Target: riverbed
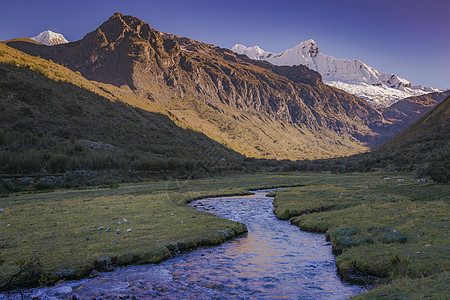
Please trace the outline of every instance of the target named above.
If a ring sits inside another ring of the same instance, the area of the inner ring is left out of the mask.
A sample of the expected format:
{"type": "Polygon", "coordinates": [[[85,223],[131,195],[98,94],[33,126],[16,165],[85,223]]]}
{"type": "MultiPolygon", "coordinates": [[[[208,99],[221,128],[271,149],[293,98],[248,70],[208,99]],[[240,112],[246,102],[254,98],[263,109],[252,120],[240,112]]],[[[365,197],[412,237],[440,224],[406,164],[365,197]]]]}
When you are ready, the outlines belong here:
{"type": "Polygon", "coordinates": [[[139,299],[157,298],[172,299],[261,299],[268,298],[323,299],[345,299],[363,292],[363,288],[342,282],[337,275],[331,245],[325,241],[324,235],[304,232],[284,221],[279,221],[273,213],[273,198],[264,196],[273,190],[259,190],[254,195],[230,197],[210,198],[195,201],[189,204],[199,210],[209,212],[228,219],[246,224],[249,233],[215,247],[203,248],[177,256],[157,265],[145,265],[118,268],[112,272],[106,272],[95,278],[64,282],[54,287],[34,289],[25,292],[25,298],[39,297],[41,299],[122,299],[130,296],[139,299]]]}

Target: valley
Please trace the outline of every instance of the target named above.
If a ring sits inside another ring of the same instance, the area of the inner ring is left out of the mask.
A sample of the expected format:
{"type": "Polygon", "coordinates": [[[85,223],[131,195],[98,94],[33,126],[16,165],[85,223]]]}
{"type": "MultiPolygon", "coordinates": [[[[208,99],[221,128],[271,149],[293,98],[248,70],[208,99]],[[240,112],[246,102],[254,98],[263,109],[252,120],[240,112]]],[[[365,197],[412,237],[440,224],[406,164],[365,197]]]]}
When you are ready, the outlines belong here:
{"type": "MultiPolygon", "coordinates": [[[[147,23],[133,16],[115,13],[109,19],[77,41],[70,42],[61,35],[48,30],[32,38],[14,38],[0,43],[0,289],[0,299],[7,299],[10,291],[19,293],[29,288],[49,286],[48,291],[64,290],[73,279],[91,283],[117,268],[142,264],[137,269],[152,273],[145,265],[184,259],[186,252],[201,249],[206,256],[224,242],[238,238],[251,245],[245,217],[237,222],[188,206],[194,200],[225,196],[250,195],[249,190],[286,187],[269,193],[273,201],[263,196],[238,198],[244,208],[238,213],[265,208],[267,219],[256,220],[263,225],[290,222],[288,232],[301,230],[325,235],[330,253],[325,263],[328,275],[301,279],[313,288],[312,299],[326,295],[327,277],[341,290],[332,297],[363,299],[384,297],[388,299],[437,298],[448,294],[449,242],[448,228],[450,165],[450,91],[412,86],[405,78],[379,71],[358,60],[343,60],[322,54],[312,39],[280,54],[266,52],[258,47],[235,46],[232,50],[154,29],[147,23]],[[370,85],[387,91],[387,98],[357,93],[341,84],[370,85]]],[[[273,298],[283,286],[283,269],[269,256],[264,259],[281,273],[270,284],[258,270],[252,271],[254,278],[262,278],[253,292],[273,298]]],[[[228,283],[213,284],[207,280],[199,285],[202,292],[192,289],[193,296],[244,295],[232,277],[228,283]]],[[[143,296],[150,287],[153,295],[176,298],[175,288],[167,283],[140,287],[143,296]]],[[[285,249],[283,264],[290,268],[289,258],[298,259],[297,251],[285,249]]],[[[169,278],[184,289],[185,283],[175,270],[169,278]]],[[[110,297],[132,297],[132,290],[125,290],[110,297]]],[[[72,289],[55,296],[61,298],[72,297],[72,289]]],[[[216,257],[212,255],[212,275],[217,271],[216,257]]],[[[226,197],[213,205],[225,207],[226,197]]],[[[286,242],[293,248],[302,239],[286,242]]],[[[302,291],[294,290],[289,296],[295,297],[302,291]]],[[[111,285],[116,281],[102,280],[111,285]]]]}

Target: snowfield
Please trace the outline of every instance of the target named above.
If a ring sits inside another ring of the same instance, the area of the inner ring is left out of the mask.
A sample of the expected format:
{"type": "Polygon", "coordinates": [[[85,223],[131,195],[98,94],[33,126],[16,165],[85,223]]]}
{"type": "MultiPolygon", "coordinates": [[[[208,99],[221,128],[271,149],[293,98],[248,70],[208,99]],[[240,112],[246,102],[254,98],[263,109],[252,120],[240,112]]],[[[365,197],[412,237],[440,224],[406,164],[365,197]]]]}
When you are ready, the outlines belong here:
{"type": "Polygon", "coordinates": [[[354,60],[335,58],[320,52],[317,45],[314,40],[310,39],[299,44],[293,48],[289,49],[277,54],[265,51],[258,46],[248,47],[238,44],[235,45],[231,50],[237,53],[246,55],[250,58],[258,60],[264,60],[276,65],[285,65],[290,66],[302,64],[320,73],[325,83],[367,100],[369,104],[375,107],[388,107],[399,100],[407,97],[420,95],[432,92],[439,92],[439,89],[414,86],[407,80],[396,75],[384,73],[379,71],[359,60],[354,60]]]}

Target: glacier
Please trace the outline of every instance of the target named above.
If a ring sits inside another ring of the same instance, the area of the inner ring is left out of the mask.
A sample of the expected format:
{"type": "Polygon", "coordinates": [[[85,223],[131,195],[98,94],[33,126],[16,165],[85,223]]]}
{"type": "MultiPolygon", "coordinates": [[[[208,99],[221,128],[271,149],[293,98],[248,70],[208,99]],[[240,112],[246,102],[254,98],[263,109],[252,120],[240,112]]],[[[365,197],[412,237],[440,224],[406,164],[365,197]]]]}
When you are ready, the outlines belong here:
{"type": "Polygon", "coordinates": [[[315,41],[311,39],[303,42],[292,48],[279,53],[272,53],[264,50],[257,46],[247,47],[243,45],[239,44],[234,45],[231,50],[239,54],[244,54],[253,59],[267,61],[275,65],[283,66],[304,65],[311,69],[316,71],[321,74],[324,82],[329,85],[343,90],[364,99],[374,107],[387,107],[401,99],[413,96],[421,95],[432,92],[440,92],[440,90],[432,87],[413,86],[409,81],[396,75],[381,72],[359,60],[354,60],[337,58],[321,53],[315,41]]]}

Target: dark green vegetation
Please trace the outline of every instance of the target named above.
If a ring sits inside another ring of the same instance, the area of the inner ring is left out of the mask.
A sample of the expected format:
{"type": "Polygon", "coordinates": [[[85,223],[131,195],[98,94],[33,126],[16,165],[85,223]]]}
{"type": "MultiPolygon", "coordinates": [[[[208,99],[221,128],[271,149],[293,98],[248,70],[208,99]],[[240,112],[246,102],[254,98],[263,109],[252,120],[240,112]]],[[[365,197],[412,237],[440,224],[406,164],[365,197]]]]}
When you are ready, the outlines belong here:
{"type": "Polygon", "coordinates": [[[342,157],[322,160],[289,162],[284,164],[283,170],[288,171],[296,170],[311,171],[322,171],[326,170],[340,173],[382,171],[393,172],[397,171],[406,172],[413,172],[416,178],[429,177],[437,182],[446,183],[450,182],[450,97],[448,97],[417,121],[383,145],[371,152],[356,155],[348,157],[342,157]]]}
{"type": "Polygon", "coordinates": [[[352,280],[362,280],[368,283],[390,283],[390,285],[378,287],[362,298],[389,295],[390,299],[400,299],[411,296],[413,292],[421,287],[428,287],[416,296],[419,300],[423,296],[448,294],[448,272],[450,267],[449,202],[450,189],[448,185],[426,182],[422,182],[398,175],[367,175],[311,175],[311,179],[305,181],[305,186],[277,191],[274,202],[276,215],[282,219],[290,219],[290,222],[304,230],[325,233],[337,254],[336,263],[339,273],[345,278],[352,280]],[[413,285],[417,286],[412,290],[407,290],[413,285]]]}
{"type": "Polygon", "coordinates": [[[61,278],[80,278],[88,275],[92,269],[107,270],[116,265],[123,265],[159,262],[180,251],[207,245],[215,245],[229,238],[246,231],[245,225],[220,218],[205,212],[200,212],[186,205],[190,200],[211,196],[247,194],[249,189],[266,188],[277,186],[293,186],[301,182],[305,176],[296,174],[286,175],[263,174],[232,177],[220,179],[176,181],[128,184],[116,188],[81,190],[63,190],[47,193],[21,194],[0,199],[0,207],[5,211],[0,214],[0,256],[5,260],[0,273],[0,287],[9,288],[22,284],[34,285],[43,284],[50,284],[61,278]],[[20,275],[13,278],[9,286],[5,286],[13,275],[19,273],[21,269],[25,270],[20,275]],[[117,228],[121,233],[117,234],[117,228]]]}
{"type": "MultiPolygon", "coordinates": [[[[55,186],[75,187],[83,185],[109,184],[118,182],[142,180],[142,178],[163,178],[168,176],[187,177],[245,171],[252,167],[250,160],[210,139],[203,134],[179,127],[163,113],[147,111],[114,99],[118,96],[132,103],[135,97],[114,87],[90,82],[78,75],[62,67],[37,58],[33,58],[0,44],[0,73],[0,173],[4,179],[0,185],[2,191],[18,191],[22,186],[33,185],[38,188],[51,188],[55,186]]],[[[155,103],[153,110],[159,109],[155,103]]]]}

